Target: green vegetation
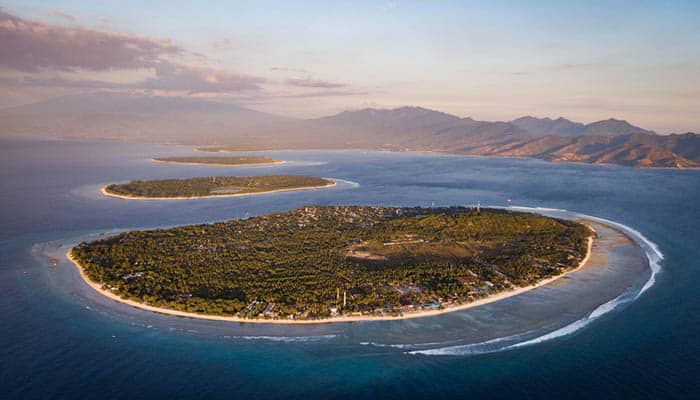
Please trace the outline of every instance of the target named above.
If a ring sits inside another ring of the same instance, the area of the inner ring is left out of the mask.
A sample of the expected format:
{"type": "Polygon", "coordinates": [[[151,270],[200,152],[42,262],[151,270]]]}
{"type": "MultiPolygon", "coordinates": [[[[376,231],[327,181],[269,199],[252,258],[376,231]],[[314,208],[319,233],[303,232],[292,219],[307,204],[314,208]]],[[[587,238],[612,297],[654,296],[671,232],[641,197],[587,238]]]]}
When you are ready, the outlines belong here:
{"type": "Polygon", "coordinates": [[[240,165],[263,164],[278,163],[281,161],[265,157],[243,156],[227,156],[223,157],[174,157],[154,158],[155,161],[180,163],[214,165],[228,165],[233,166],[240,165]]]}
{"type": "Polygon", "coordinates": [[[220,196],[224,195],[258,193],[281,190],[288,190],[328,186],[334,183],[329,180],[313,177],[290,175],[270,175],[266,176],[240,177],[202,177],[183,179],[171,179],[147,181],[138,180],[123,184],[112,184],[105,187],[105,191],[110,194],[132,197],[154,198],[220,196]]]}
{"type": "Polygon", "coordinates": [[[309,207],[242,220],[147,231],[134,231],[74,247],[72,254],[90,278],[124,297],[149,304],[183,311],[254,318],[286,318],[303,319],[324,318],[339,314],[393,314],[466,302],[517,286],[527,285],[577,266],[586,254],[589,229],[582,224],[532,214],[489,209],[479,211],[463,208],[405,208],[336,206],[332,207],[309,207]]]}

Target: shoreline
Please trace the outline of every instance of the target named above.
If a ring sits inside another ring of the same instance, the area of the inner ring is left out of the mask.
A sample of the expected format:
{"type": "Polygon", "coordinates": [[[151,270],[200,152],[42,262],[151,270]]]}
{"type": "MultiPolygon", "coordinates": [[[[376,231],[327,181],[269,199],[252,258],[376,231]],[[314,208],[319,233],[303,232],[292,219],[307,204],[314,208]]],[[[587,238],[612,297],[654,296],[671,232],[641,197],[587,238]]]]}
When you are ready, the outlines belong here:
{"type": "Polygon", "coordinates": [[[182,145],[186,147],[194,147],[194,151],[205,153],[257,153],[307,151],[331,152],[338,151],[357,151],[362,152],[419,154],[420,155],[440,155],[464,157],[498,158],[507,159],[530,160],[538,160],[546,163],[561,164],[569,164],[590,165],[608,167],[618,167],[638,169],[663,170],[693,170],[700,171],[700,166],[679,167],[657,166],[640,166],[609,163],[602,163],[560,159],[550,160],[529,156],[503,155],[473,154],[469,154],[444,150],[393,149],[363,148],[315,148],[311,147],[307,148],[270,148],[250,149],[246,150],[240,149],[228,149],[206,150],[206,147],[197,147],[197,145],[182,145]]]}
{"type": "MultiPolygon", "coordinates": [[[[381,321],[398,320],[427,317],[463,310],[495,302],[519,295],[554,282],[567,275],[583,268],[591,258],[594,239],[594,235],[590,235],[588,239],[586,255],[576,267],[560,274],[545,279],[530,285],[500,292],[488,297],[476,300],[468,303],[449,306],[442,309],[408,312],[398,316],[375,316],[367,315],[334,317],[314,320],[266,319],[249,319],[232,316],[223,316],[182,311],[152,306],[136,301],[123,298],[117,294],[102,288],[101,284],[93,281],[86,275],[81,265],[70,254],[72,249],[66,253],[67,259],[72,262],[78,270],[83,281],[100,294],[115,301],[137,308],[161,314],[188,318],[241,323],[266,324],[297,325],[337,323],[367,321],[381,321]]],[[[582,221],[591,230],[596,231],[589,225],[582,221]]]]}
{"type": "Polygon", "coordinates": [[[236,193],[215,195],[197,196],[158,197],[146,197],[122,195],[109,192],[106,189],[109,184],[104,186],[100,189],[101,193],[106,196],[129,200],[187,200],[211,198],[236,197],[258,195],[271,193],[292,191],[309,190],[329,188],[337,185],[337,182],[333,181],[329,184],[321,186],[314,186],[294,188],[277,189],[268,191],[244,193],[236,193]]]}
{"type": "Polygon", "coordinates": [[[208,163],[186,162],[175,161],[159,160],[155,158],[151,158],[150,161],[153,162],[171,164],[189,165],[198,166],[211,166],[234,167],[254,167],[261,166],[259,167],[279,165],[284,164],[288,161],[282,160],[274,160],[270,162],[258,163],[227,164],[223,163],[208,163]]]}
{"type": "Polygon", "coordinates": [[[219,150],[215,151],[201,150],[208,145],[201,145],[188,143],[161,141],[139,140],[135,138],[126,138],[114,137],[87,139],[79,136],[49,136],[40,134],[14,136],[15,139],[43,140],[76,142],[95,141],[130,143],[141,144],[145,143],[157,145],[189,148],[196,152],[209,153],[252,153],[294,151],[354,151],[388,153],[402,153],[436,155],[444,155],[464,157],[475,157],[526,160],[536,160],[553,164],[571,164],[590,165],[602,167],[617,167],[646,170],[685,170],[700,171],[700,166],[684,167],[649,166],[634,166],[610,163],[594,163],[582,161],[547,160],[541,158],[521,156],[489,155],[485,154],[481,155],[460,153],[441,150],[393,150],[370,148],[276,148],[245,149],[237,150],[219,150]]]}

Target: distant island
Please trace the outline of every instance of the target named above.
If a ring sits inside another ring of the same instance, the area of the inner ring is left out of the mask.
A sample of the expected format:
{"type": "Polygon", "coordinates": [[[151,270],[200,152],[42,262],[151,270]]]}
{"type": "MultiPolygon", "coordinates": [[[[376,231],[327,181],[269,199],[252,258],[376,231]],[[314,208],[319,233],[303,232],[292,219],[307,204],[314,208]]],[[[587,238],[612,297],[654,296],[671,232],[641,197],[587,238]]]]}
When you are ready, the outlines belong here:
{"type": "Polygon", "coordinates": [[[381,319],[428,315],[454,310],[520,293],[548,282],[583,265],[590,254],[594,232],[582,223],[557,219],[536,214],[493,209],[447,208],[403,208],[364,206],[314,206],[241,220],[146,231],[132,231],[74,247],[69,254],[89,284],[111,298],[154,311],[183,316],[236,321],[294,323],[305,323],[381,319]]]}
{"type": "Polygon", "coordinates": [[[306,150],[373,150],[407,152],[411,151],[501,157],[526,157],[555,162],[572,162],[650,168],[700,168],[700,135],[691,132],[663,135],[619,119],[609,118],[587,124],[563,118],[540,118],[525,116],[508,121],[485,121],[418,107],[401,107],[393,109],[372,108],[347,111],[334,115],[310,119],[294,119],[247,109],[238,105],[194,98],[166,98],[158,96],[101,92],[60,97],[26,105],[0,110],[0,134],[37,135],[88,139],[109,138],[196,146],[215,151],[306,150]]]}
{"type": "Polygon", "coordinates": [[[103,194],[110,196],[131,199],[183,199],[246,195],[285,191],[312,189],[334,186],[336,182],[326,179],[306,176],[290,175],[269,175],[265,176],[238,177],[234,176],[218,176],[181,179],[147,180],[139,180],[118,184],[111,184],[102,188],[103,194]]]}
{"type": "Polygon", "coordinates": [[[283,129],[244,140],[222,140],[219,145],[201,146],[198,151],[226,152],[319,149],[350,149],[404,152],[421,152],[502,157],[534,158],[554,162],[571,162],[651,168],[700,168],[700,136],[694,133],[663,135],[633,125],[624,120],[610,119],[584,124],[561,118],[553,119],[547,118],[523,117],[507,122],[474,120],[419,107],[402,107],[394,109],[367,109],[343,112],[339,114],[302,122],[282,137],[276,137],[283,129]]]}
{"type": "Polygon", "coordinates": [[[221,157],[171,157],[153,158],[154,161],[159,162],[179,163],[183,164],[204,165],[239,166],[277,164],[285,163],[284,161],[272,159],[267,157],[247,156],[223,156],[221,157]]]}

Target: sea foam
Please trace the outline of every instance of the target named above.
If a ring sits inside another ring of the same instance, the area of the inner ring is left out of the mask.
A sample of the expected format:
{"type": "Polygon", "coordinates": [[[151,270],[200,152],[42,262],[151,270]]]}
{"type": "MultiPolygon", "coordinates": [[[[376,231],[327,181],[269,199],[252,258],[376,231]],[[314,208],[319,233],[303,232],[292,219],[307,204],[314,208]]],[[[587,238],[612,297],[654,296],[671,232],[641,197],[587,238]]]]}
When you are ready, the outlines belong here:
{"type": "Polygon", "coordinates": [[[338,183],[342,183],[348,185],[352,187],[358,187],[361,185],[357,182],[356,182],[348,180],[336,178],[324,178],[322,179],[326,179],[334,181],[338,183]]]}
{"type": "Polygon", "coordinates": [[[231,339],[262,341],[281,342],[289,343],[300,342],[316,342],[318,341],[334,339],[336,335],[331,334],[327,335],[307,336],[230,336],[231,339]]]}
{"type": "Polygon", "coordinates": [[[648,239],[639,231],[626,225],[606,219],[554,208],[530,207],[513,206],[508,208],[526,211],[540,212],[544,211],[562,213],[566,213],[573,217],[586,219],[612,226],[623,231],[636,243],[643,249],[648,260],[651,273],[649,278],[637,292],[626,292],[600,305],[587,315],[567,325],[546,334],[514,343],[506,344],[527,334],[521,334],[493,339],[479,343],[457,346],[450,346],[431,349],[411,351],[407,354],[436,355],[474,355],[509,350],[541,343],[558,338],[570,335],[584,328],[599,318],[611,312],[623,304],[635,301],[644,293],[656,283],[656,277],[662,270],[661,263],[664,257],[657,244],[648,239]],[[493,346],[493,344],[507,343],[503,346],[493,346]]]}

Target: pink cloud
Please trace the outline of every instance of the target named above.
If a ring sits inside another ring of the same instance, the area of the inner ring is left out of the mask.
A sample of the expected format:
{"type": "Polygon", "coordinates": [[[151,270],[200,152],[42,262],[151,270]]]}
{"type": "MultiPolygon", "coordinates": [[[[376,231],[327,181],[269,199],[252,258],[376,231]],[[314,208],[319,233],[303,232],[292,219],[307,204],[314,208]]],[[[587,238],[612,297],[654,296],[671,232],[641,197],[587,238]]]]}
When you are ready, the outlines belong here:
{"type": "Polygon", "coordinates": [[[270,66],[270,71],[279,72],[294,72],[306,74],[308,73],[307,71],[303,69],[290,67],[286,66],[272,66],[271,68],[270,66]]]}
{"type": "Polygon", "coordinates": [[[265,82],[264,78],[222,70],[195,67],[165,62],[155,66],[156,76],[143,82],[140,86],[150,89],[171,90],[181,90],[193,92],[227,92],[244,91],[248,90],[253,91],[260,89],[259,84],[265,82]]]}
{"type": "Polygon", "coordinates": [[[289,85],[294,86],[309,88],[340,88],[345,87],[348,85],[343,83],[323,80],[309,78],[307,77],[294,77],[286,80],[285,83],[289,85]]]}
{"type": "Polygon", "coordinates": [[[96,80],[73,79],[61,77],[39,77],[27,76],[20,78],[14,78],[0,79],[0,86],[11,87],[31,86],[40,87],[56,87],[82,89],[129,89],[154,90],[197,93],[209,93],[242,92],[246,91],[255,92],[261,89],[259,84],[265,82],[263,78],[226,71],[188,66],[164,62],[155,67],[156,76],[140,82],[126,83],[119,83],[96,80]]]}
{"type": "MultiPolygon", "coordinates": [[[[174,61],[175,57],[189,56],[206,62],[206,56],[188,51],[165,40],[124,33],[115,33],[51,25],[22,19],[0,10],[0,68],[24,72],[30,75],[18,78],[0,80],[0,85],[9,86],[55,87],[81,89],[136,89],[204,93],[219,93],[249,91],[258,91],[265,79],[232,71],[193,66],[174,61]],[[155,76],[136,83],[119,83],[80,79],[62,76],[46,77],[47,72],[56,71],[78,73],[82,70],[101,71],[118,69],[122,70],[145,69],[152,70],[155,76]]],[[[66,17],[61,10],[53,10],[54,15],[66,17]]]]}
{"type": "Polygon", "coordinates": [[[288,98],[306,98],[329,97],[335,97],[354,96],[367,95],[370,93],[366,91],[337,90],[325,90],[323,91],[317,91],[306,93],[299,93],[273,96],[271,97],[288,98]]]}
{"type": "MultiPolygon", "coordinates": [[[[193,60],[208,61],[206,56],[187,50],[164,39],[159,39],[127,33],[116,33],[82,28],[53,25],[23,19],[0,10],[0,68],[27,73],[22,77],[0,80],[0,86],[11,87],[57,88],[83,91],[100,90],[140,90],[197,94],[242,94],[266,97],[271,95],[260,86],[268,81],[264,78],[228,70],[192,65],[193,60]],[[81,79],[84,71],[137,70],[152,70],[153,76],[138,82],[120,83],[97,80],[81,79]],[[182,62],[189,57],[189,63],[182,62]],[[51,78],[51,72],[57,73],[51,78]]],[[[274,66],[271,71],[295,72],[299,75],[282,81],[285,85],[299,88],[316,89],[326,93],[298,93],[292,95],[314,97],[356,95],[339,89],[348,88],[346,83],[315,79],[307,71],[285,66],[274,66]]],[[[53,10],[50,14],[69,20],[72,16],[60,10],[53,10]]],[[[231,39],[225,38],[215,45],[229,46],[233,43],[231,39]]]]}
{"type": "Polygon", "coordinates": [[[30,87],[67,88],[90,89],[103,89],[126,88],[129,86],[125,84],[113,83],[96,80],[70,79],[59,77],[42,78],[29,76],[18,78],[0,78],[0,86],[5,87],[30,87]]]}
{"type": "Polygon", "coordinates": [[[84,69],[96,71],[114,69],[131,69],[152,67],[162,56],[183,54],[185,50],[164,39],[156,39],[125,33],[111,33],[79,28],[69,28],[25,20],[0,10],[0,65],[24,72],[36,72],[43,69],[51,69],[69,71],[84,69]]]}
{"type": "Polygon", "coordinates": [[[65,11],[57,9],[52,9],[54,10],[51,10],[46,14],[63,19],[64,19],[70,22],[74,22],[76,21],[76,17],[72,15],[65,12],[65,11]]]}

